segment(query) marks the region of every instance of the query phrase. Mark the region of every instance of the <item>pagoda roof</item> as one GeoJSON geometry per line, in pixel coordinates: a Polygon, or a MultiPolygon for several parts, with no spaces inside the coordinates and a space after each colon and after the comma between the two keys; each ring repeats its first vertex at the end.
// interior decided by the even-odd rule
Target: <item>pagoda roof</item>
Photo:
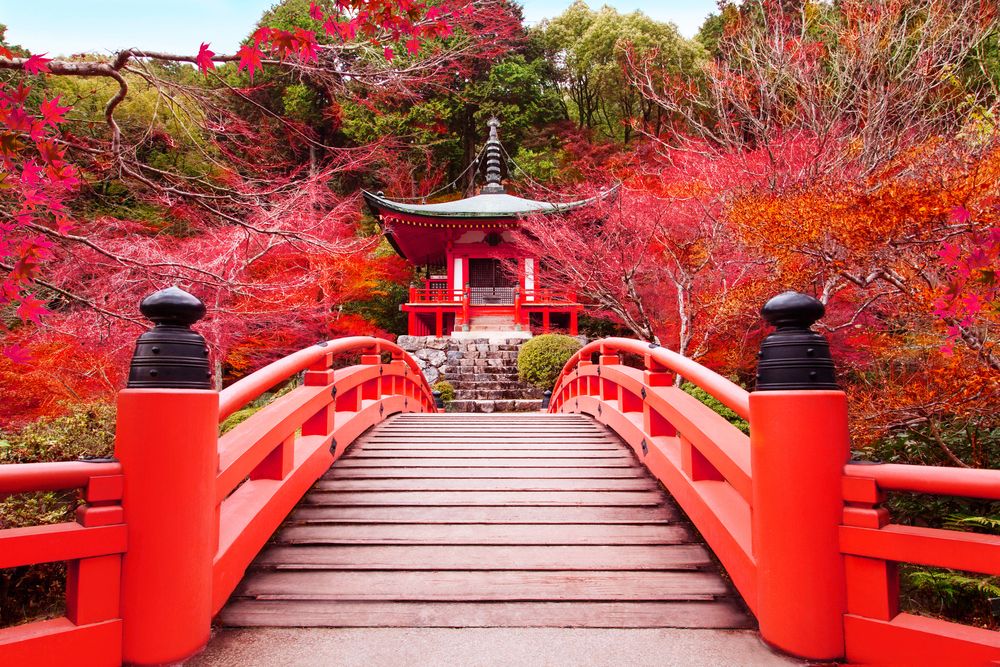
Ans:
{"type": "Polygon", "coordinates": [[[599,200],[616,190],[617,186],[611,190],[586,199],[561,203],[532,200],[504,193],[487,193],[452,201],[429,204],[418,204],[394,201],[379,194],[363,191],[363,195],[369,206],[378,210],[423,218],[446,219],[504,219],[515,218],[537,213],[545,214],[562,213],[584,206],[599,200]]]}

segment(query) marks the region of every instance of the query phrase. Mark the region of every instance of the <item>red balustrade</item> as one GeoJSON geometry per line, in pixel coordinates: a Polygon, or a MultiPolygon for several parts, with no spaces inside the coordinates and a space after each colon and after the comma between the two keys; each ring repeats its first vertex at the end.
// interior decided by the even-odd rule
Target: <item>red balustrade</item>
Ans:
{"type": "Polygon", "coordinates": [[[122,466],[116,462],[58,462],[0,466],[0,497],[17,493],[82,489],[83,504],[77,509],[75,522],[0,530],[0,568],[10,568],[41,563],[67,562],[66,613],[58,618],[0,629],[0,664],[41,666],[78,664],[117,665],[122,661],[122,616],[120,610],[120,587],[122,555],[126,550],[126,530],[121,503],[123,488],[122,466]]]}
{"type": "Polygon", "coordinates": [[[892,524],[883,503],[887,491],[905,491],[1000,500],[1000,471],[888,464],[845,464],[848,443],[846,399],[842,391],[797,390],[748,392],[706,368],[667,349],[632,340],[613,338],[588,344],[567,362],[552,394],[549,411],[587,413],[617,432],[673,495],[716,554],[746,603],[757,616],[763,639],[788,652],[811,659],[845,658],[855,664],[974,665],[1000,662],[1000,632],[899,612],[898,562],[1000,575],[1000,536],[892,524]],[[750,437],[674,385],[674,373],[694,383],[750,422],[750,437]],[[636,354],[644,360],[643,370],[623,365],[618,353],[636,354]]]}
{"type": "Polygon", "coordinates": [[[956,569],[1000,577],[1000,536],[893,524],[889,513],[882,505],[889,490],[1000,500],[1000,471],[892,464],[850,465],[844,467],[843,486],[844,508],[840,539],[846,573],[846,656],[851,662],[878,664],[996,664],[1000,659],[1000,633],[938,619],[900,613],[897,563],[956,569]]]}

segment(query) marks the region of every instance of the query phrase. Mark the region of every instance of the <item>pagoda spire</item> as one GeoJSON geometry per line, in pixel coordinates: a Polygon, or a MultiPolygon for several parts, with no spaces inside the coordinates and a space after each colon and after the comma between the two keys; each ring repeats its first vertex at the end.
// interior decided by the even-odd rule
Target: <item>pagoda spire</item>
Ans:
{"type": "Polygon", "coordinates": [[[501,144],[498,135],[498,129],[500,125],[499,119],[495,116],[490,118],[488,123],[490,130],[485,150],[486,168],[486,185],[481,189],[481,194],[504,194],[505,190],[502,184],[501,171],[501,144]]]}

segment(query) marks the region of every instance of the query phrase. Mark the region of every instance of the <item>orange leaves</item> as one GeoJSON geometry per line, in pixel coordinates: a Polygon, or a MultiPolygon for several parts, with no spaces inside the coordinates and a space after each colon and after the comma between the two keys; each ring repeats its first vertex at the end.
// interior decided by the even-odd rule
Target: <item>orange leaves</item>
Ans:
{"type": "Polygon", "coordinates": [[[62,414],[65,404],[98,400],[110,400],[121,383],[122,360],[109,357],[103,350],[89,348],[68,336],[48,335],[36,342],[15,341],[16,336],[8,335],[6,343],[19,342],[24,345],[23,352],[31,357],[27,363],[20,363],[0,354],[0,428],[15,426],[41,417],[62,414]]]}

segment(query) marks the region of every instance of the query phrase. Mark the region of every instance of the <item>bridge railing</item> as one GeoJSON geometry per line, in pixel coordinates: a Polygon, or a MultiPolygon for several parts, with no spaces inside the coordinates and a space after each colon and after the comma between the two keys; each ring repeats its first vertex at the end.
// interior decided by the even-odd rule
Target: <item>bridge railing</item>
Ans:
{"type": "Polygon", "coordinates": [[[581,412],[591,415],[617,432],[635,451],[640,460],[661,480],[704,536],[751,610],[756,607],[756,569],[751,542],[751,505],[752,497],[749,437],[699,401],[673,384],[676,373],[701,387],[746,419],[749,415],[749,394],[744,389],[710,370],[666,348],[624,338],[608,338],[586,345],[567,362],[552,394],[550,412],[581,412]],[[644,370],[623,365],[620,353],[634,354],[644,360],[644,370]],[[598,364],[590,361],[598,354],[598,364]]]}
{"type": "Polygon", "coordinates": [[[126,532],[121,504],[123,485],[122,468],[116,461],[18,464],[0,466],[0,497],[31,492],[81,490],[84,503],[77,508],[75,521],[0,530],[0,570],[44,563],[65,562],[67,566],[65,613],[61,617],[0,629],[0,665],[78,664],[81,655],[89,656],[93,664],[121,664],[122,628],[119,593],[122,555],[126,549],[126,532]]]}
{"type": "Polygon", "coordinates": [[[66,617],[0,630],[0,665],[131,664],[147,665],[177,663],[191,656],[208,643],[212,619],[235,589],[252,560],[303,495],[361,433],[394,413],[436,411],[434,396],[417,363],[393,342],[369,337],[352,337],[321,343],[274,362],[219,392],[212,389],[205,342],[190,326],[204,313],[204,306],[190,295],[172,288],[148,297],[141,310],[157,325],[138,339],[128,387],[119,393],[115,461],[104,463],[77,462],[0,466],[0,495],[39,490],[83,488],[87,505],[77,513],[77,523],[0,530],[0,568],[63,560],[70,562],[66,617]],[[272,388],[301,375],[303,384],[280,396],[219,437],[220,423],[272,388]]]}
{"type": "Polygon", "coordinates": [[[215,495],[219,517],[219,543],[214,565],[212,614],[218,613],[243,576],[245,569],[305,492],[361,433],[391,414],[407,411],[436,411],[433,394],[416,362],[393,342],[367,337],[351,337],[323,343],[286,357],[231,385],[220,393],[220,422],[272,387],[304,371],[303,384],[260,410],[219,439],[219,466],[215,495]],[[331,367],[338,355],[361,352],[360,363],[336,371],[331,367]],[[382,364],[383,352],[392,356],[389,363],[382,364]]]}
{"type": "Polygon", "coordinates": [[[1000,471],[901,465],[849,463],[846,395],[836,388],[827,342],[808,327],[823,314],[822,305],[804,296],[786,292],[765,305],[764,316],[778,328],[763,343],[756,391],[750,393],[710,370],[663,347],[628,339],[610,338],[588,344],[567,362],[551,395],[550,412],[583,412],[614,429],[672,494],[720,560],[744,600],[757,617],[764,640],[789,653],[813,660],[845,659],[862,664],[972,665],[1000,663],[1000,633],[899,611],[898,562],[1000,575],[1000,536],[892,524],[883,503],[886,492],[895,491],[1000,499],[1000,471]],[[673,384],[676,374],[700,387],[749,422],[750,437],[673,384]],[[622,353],[641,357],[643,369],[623,365],[622,353]]]}
{"type": "Polygon", "coordinates": [[[845,503],[843,525],[840,529],[840,546],[843,553],[847,587],[845,629],[848,654],[852,661],[873,664],[995,664],[1000,658],[1000,633],[944,620],[900,612],[898,563],[953,569],[1000,577],[1000,536],[895,524],[883,503],[888,492],[906,492],[1000,500],[1000,470],[967,469],[893,464],[849,464],[844,468],[843,489],[845,503]]]}

